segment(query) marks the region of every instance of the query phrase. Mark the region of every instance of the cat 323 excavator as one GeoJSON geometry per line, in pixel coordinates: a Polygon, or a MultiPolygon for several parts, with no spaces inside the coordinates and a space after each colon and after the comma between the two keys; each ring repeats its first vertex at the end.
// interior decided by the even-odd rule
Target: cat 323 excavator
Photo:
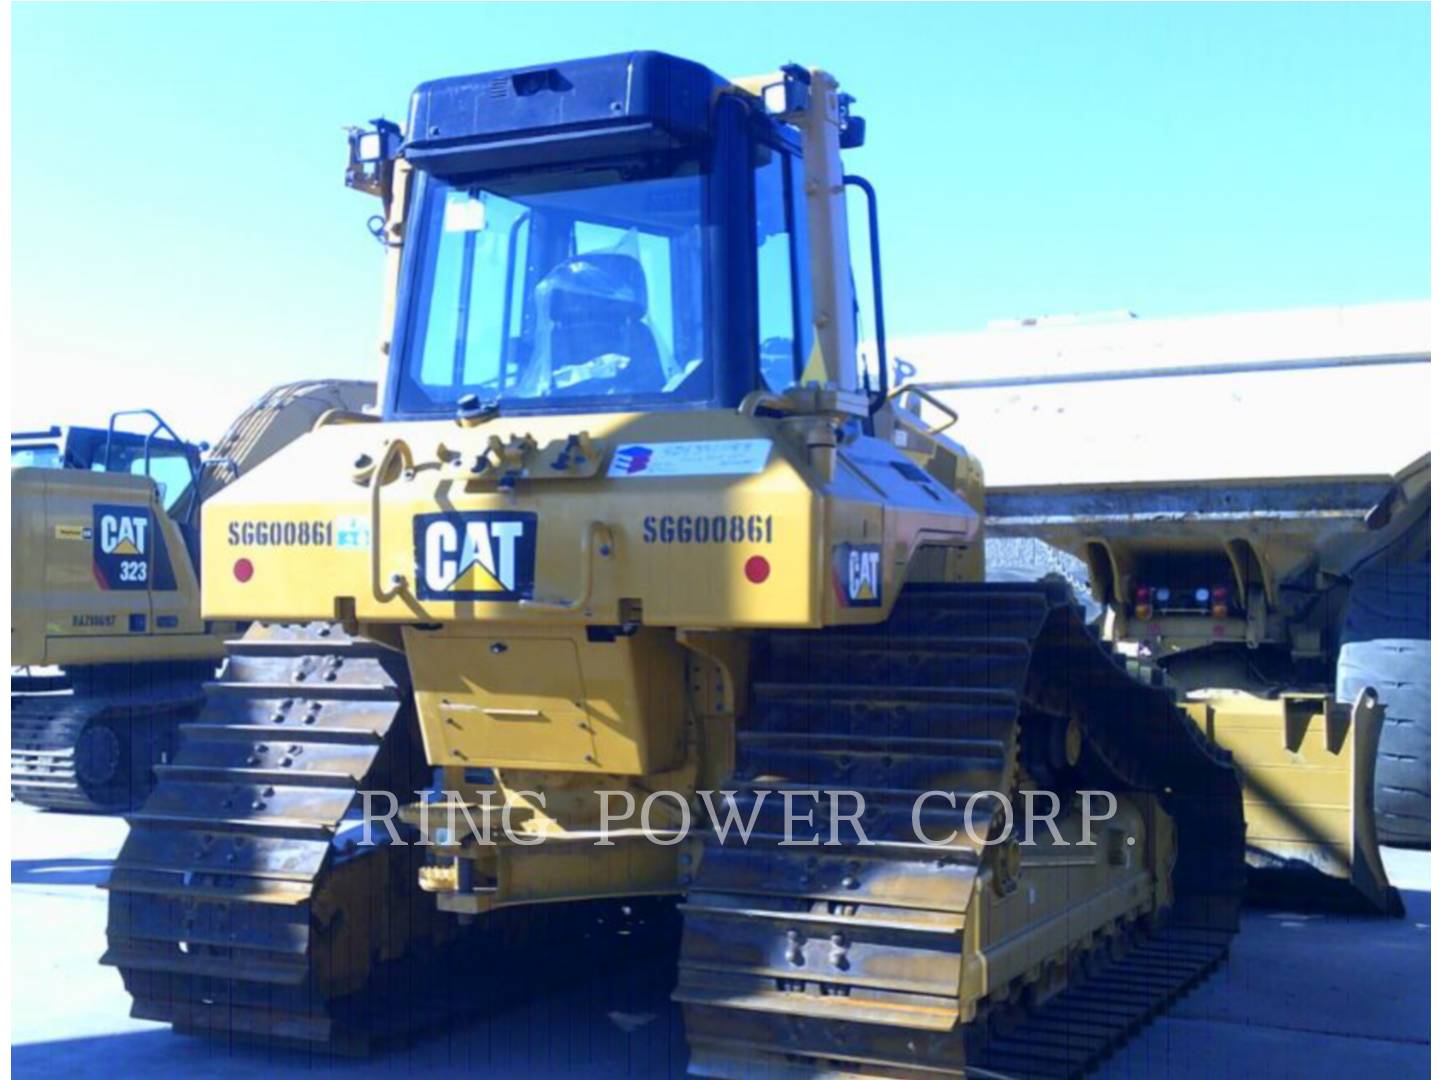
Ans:
{"type": "Polygon", "coordinates": [[[154,769],[173,753],[179,724],[198,713],[204,681],[213,678],[228,639],[244,628],[234,622],[202,619],[198,573],[199,515],[203,501],[298,435],[329,409],[354,411],[374,401],[374,384],[351,381],[316,381],[274,387],[240,414],[214,449],[182,440],[153,409],[113,413],[107,427],[63,426],[12,434],[11,793],[22,802],[44,808],[88,812],[118,812],[137,807],[154,784],[154,769]]]}
{"type": "Polygon", "coordinates": [[[1160,690],[1136,681],[1093,634],[1064,586],[984,584],[981,467],[896,402],[880,341],[872,364],[857,351],[857,310],[865,299],[884,342],[874,188],[842,170],[841,151],[862,143],[865,125],[829,73],[799,66],[732,82],[693,62],[645,52],[425,82],[413,94],[408,123],[352,133],[348,183],[384,199],[374,230],[389,248],[381,413],[320,425],[210,499],[204,518],[205,617],[251,622],[132,829],[111,877],[107,962],[120,968],[137,1014],[188,1031],[345,1047],[438,1015],[500,971],[505,986],[580,954],[561,934],[679,910],[676,980],[694,1073],[1067,1075],[1084,1070],[1223,960],[1235,929],[1244,876],[1241,792],[1233,765],[1160,690]],[[855,297],[845,205],[853,190],[868,208],[873,297],[855,297]],[[1061,811],[1022,845],[1016,809],[1042,788],[1061,811]],[[1087,791],[1113,794],[1114,811],[1082,845],[1087,791]],[[700,828],[704,806],[725,806],[753,830],[700,828]],[[335,521],[361,522],[342,546],[335,521]],[[471,973],[452,994],[441,976],[471,973]]]}

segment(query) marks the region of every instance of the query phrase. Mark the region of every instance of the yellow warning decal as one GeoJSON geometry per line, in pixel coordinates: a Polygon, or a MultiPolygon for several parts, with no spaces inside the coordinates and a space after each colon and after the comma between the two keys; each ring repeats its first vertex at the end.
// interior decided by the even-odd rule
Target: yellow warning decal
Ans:
{"type": "Polygon", "coordinates": [[[91,539],[92,532],[90,527],[81,525],[62,525],[55,525],[55,538],[62,540],[78,540],[82,541],[91,539]]]}

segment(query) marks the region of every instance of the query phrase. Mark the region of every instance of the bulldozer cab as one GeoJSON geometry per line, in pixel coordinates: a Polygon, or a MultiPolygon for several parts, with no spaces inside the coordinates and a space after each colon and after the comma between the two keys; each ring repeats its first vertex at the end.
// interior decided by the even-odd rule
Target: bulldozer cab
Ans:
{"type": "Polygon", "coordinates": [[[394,343],[384,403],[387,418],[446,418],[463,409],[508,415],[735,408],[753,391],[779,394],[804,382],[830,383],[845,391],[884,378],[857,373],[853,299],[839,307],[844,332],[831,325],[832,348],[817,340],[817,294],[840,280],[849,294],[848,262],[810,269],[812,213],[805,196],[806,152],[798,129],[785,121],[786,101],[808,91],[812,74],[794,67],[778,76],[768,97],[746,94],[697,65],[656,53],[586,60],[549,69],[486,75],[487,108],[480,120],[452,104],[470,97],[466,78],[426,83],[415,91],[404,156],[415,177],[406,207],[394,343]]]}
{"type": "Polygon", "coordinates": [[[390,248],[379,421],[321,430],[303,445],[326,512],[297,520],[299,501],[274,471],[207,507],[207,548],[224,554],[205,591],[207,612],[339,611],[344,619],[411,622],[422,610],[439,623],[587,617],[719,624],[880,620],[895,592],[869,586],[878,602],[855,606],[833,586],[831,561],[854,559],[872,569],[887,530],[894,548],[885,571],[899,582],[920,550],[937,562],[978,555],[979,465],[893,404],[886,386],[873,188],[843,171],[840,150],[860,145],[863,126],[830,74],[796,66],[734,82],[690,61],[645,51],[429,81],[415,89],[403,135],[390,123],[350,134],[349,186],[382,196],[384,212],[371,228],[390,248]],[[458,535],[494,527],[525,531],[515,563],[480,577],[457,570],[458,535]],[[852,280],[846,196],[856,186],[870,208],[872,297],[860,304],[852,280]],[[809,490],[783,503],[794,521],[782,542],[747,490],[809,490]],[[843,500],[857,515],[830,514],[833,553],[814,555],[812,498],[843,500]],[[874,347],[859,345],[862,307],[876,329],[874,347]],[[699,572],[688,560],[697,549],[714,567],[699,572]]]}

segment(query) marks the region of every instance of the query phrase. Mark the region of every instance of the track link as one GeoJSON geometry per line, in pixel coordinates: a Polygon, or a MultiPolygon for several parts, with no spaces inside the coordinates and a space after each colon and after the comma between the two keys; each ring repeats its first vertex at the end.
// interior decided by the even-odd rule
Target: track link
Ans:
{"type": "Polygon", "coordinates": [[[155,784],[154,764],[163,760],[174,748],[178,726],[198,713],[202,697],[200,681],[190,679],[159,679],[141,687],[111,688],[80,686],[53,692],[11,694],[11,793],[19,801],[42,808],[94,813],[121,813],[139,805],[155,784]]]}
{"type": "Polygon", "coordinates": [[[518,998],[640,962],[661,941],[677,936],[673,908],[648,902],[544,905],[493,911],[463,930],[416,883],[427,847],[392,843],[379,823],[367,845],[360,822],[367,791],[383,816],[387,791],[403,804],[428,785],[403,656],[324,623],[304,626],[257,626],[228,648],[228,661],[196,721],[181,728],[181,747],[141,811],[130,816],[131,831],[110,875],[107,964],[117,967],[133,999],[132,1016],[171,1023],[179,1031],[356,1056],[518,998]]]}
{"type": "Polygon", "coordinates": [[[401,791],[410,779],[401,750],[408,693],[380,646],[348,637],[330,625],[260,626],[232,646],[219,682],[209,685],[204,712],[181,729],[182,743],[173,762],[159,767],[160,783],[136,815],[110,878],[109,947],[102,961],[120,969],[137,1017],[173,1023],[178,1028],[328,1045],[343,1039],[332,1004],[365,986],[376,963],[398,958],[433,926],[425,904],[407,904],[407,891],[397,887],[413,860],[411,849],[361,845],[345,826],[360,805],[360,789],[401,791]]]}
{"type": "MultiPolygon", "coordinates": [[[[886,624],[871,629],[767,634],[757,645],[753,705],[739,733],[733,782],[743,818],[763,791],[846,789],[866,795],[865,844],[822,804],[814,815],[816,836],[845,840],[845,847],[780,846],[783,806],[763,802],[749,843],[711,835],[683,911],[685,924],[676,999],[684,1005],[693,1074],[730,1077],[803,1074],[940,1075],[1072,1076],[1086,1070],[1222,960],[1235,930],[1244,875],[1240,788],[1232,766],[1159,691],[1137,684],[1087,630],[1068,588],[1043,584],[907,587],[886,624]],[[1067,984],[1036,1009],[996,1008],[980,1022],[967,1022],[961,1003],[966,923],[977,907],[976,889],[1000,852],[962,839],[946,849],[922,847],[914,838],[910,807],[925,790],[954,791],[961,806],[971,792],[1015,792],[1022,717],[1036,712],[1074,716],[1085,734],[1085,766],[1093,784],[1118,792],[1156,793],[1175,822],[1179,854],[1172,876],[1175,895],[1164,922],[1143,937],[1128,922],[1071,969],[1067,984]]],[[[921,818],[929,835],[944,835],[961,824],[962,814],[939,802],[921,818]]],[[[978,825],[998,808],[979,802],[978,825]]]]}

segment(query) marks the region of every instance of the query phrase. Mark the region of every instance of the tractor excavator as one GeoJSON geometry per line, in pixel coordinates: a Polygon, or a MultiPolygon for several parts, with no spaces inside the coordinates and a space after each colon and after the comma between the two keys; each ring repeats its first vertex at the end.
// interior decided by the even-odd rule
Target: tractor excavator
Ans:
{"type": "Polygon", "coordinates": [[[1069,1076],[1083,1072],[1225,959],[1244,882],[1244,825],[1236,769],[1164,692],[1133,678],[1062,586],[985,584],[980,463],[901,406],[887,380],[874,187],[843,170],[841,152],[862,145],[865,125],[832,75],[797,65],[739,81],[662,53],[642,52],[430,81],[415,89],[407,123],[352,132],[347,183],[384,200],[376,232],[389,249],[380,415],[319,424],[211,497],[203,521],[204,617],[249,624],[132,826],[109,881],[108,962],[121,972],[136,1014],[188,1032],[352,1050],[476,1000],[485,972],[518,979],[595,953],[597,939],[642,911],[679,912],[675,981],[694,1074],[1069,1076]],[[845,207],[853,191],[867,206],[873,295],[855,296],[845,207]],[[1032,798],[1056,811],[1022,843],[1019,808],[1032,798]],[[862,299],[880,333],[873,359],[856,349],[862,299]],[[732,813],[740,828],[700,827],[704,808],[732,813]]]}
{"type": "Polygon", "coordinates": [[[12,434],[11,792],[17,800],[40,807],[87,812],[115,812],[137,807],[154,784],[154,767],[173,754],[178,726],[198,713],[204,682],[213,678],[228,639],[244,628],[235,622],[202,618],[198,572],[200,509],[206,499],[288,442],[330,409],[355,411],[374,400],[373,384],[334,381],[292,384],[268,391],[237,419],[207,458],[205,446],[183,441],[154,410],[117,411],[105,428],[69,426],[12,434]]]}

